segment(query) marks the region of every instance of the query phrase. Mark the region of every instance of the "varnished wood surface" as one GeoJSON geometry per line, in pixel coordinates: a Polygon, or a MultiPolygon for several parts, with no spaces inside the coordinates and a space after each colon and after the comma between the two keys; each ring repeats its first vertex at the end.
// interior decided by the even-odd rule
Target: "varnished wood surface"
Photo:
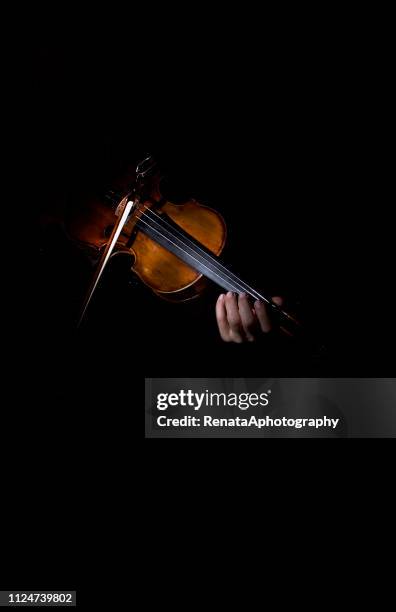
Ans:
{"type": "MultiPolygon", "coordinates": [[[[167,299],[184,301],[196,295],[203,289],[202,275],[191,268],[173,254],[140,231],[135,229],[136,221],[141,211],[130,219],[120,237],[116,250],[127,250],[134,255],[133,270],[143,282],[159,295],[167,299]],[[131,246],[126,247],[133,231],[135,232],[131,246]]],[[[223,218],[216,211],[193,200],[189,200],[183,204],[177,205],[167,201],[156,211],[164,213],[195,239],[216,255],[220,254],[224,246],[226,238],[226,227],[223,218]]],[[[106,245],[108,238],[107,232],[114,224],[114,210],[101,202],[91,201],[77,219],[70,219],[67,228],[72,238],[98,249],[106,245]]],[[[147,201],[143,206],[153,208],[155,203],[147,201]]],[[[161,196],[159,191],[155,200],[161,196]]]]}
{"type": "MultiPolygon", "coordinates": [[[[135,257],[135,262],[133,268],[137,275],[158,294],[171,299],[176,296],[167,294],[181,291],[189,286],[202,276],[163,247],[141,232],[138,232],[132,247],[135,257]]],[[[177,205],[167,202],[160,209],[188,233],[215,254],[219,255],[223,248],[226,236],[226,228],[222,217],[215,211],[192,200],[181,205],[177,205]]]]}

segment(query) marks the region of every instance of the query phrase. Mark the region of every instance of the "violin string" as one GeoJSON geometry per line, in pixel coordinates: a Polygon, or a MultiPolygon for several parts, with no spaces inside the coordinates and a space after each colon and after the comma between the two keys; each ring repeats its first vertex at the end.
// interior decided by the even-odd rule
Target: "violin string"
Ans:
{"type": "Polygon", "coordinates": [[[237,276],[226,267],[217,259],[215,257],[198,246],[187,236],[172,226],[168,221],[151,209],[145,206],[146,213],[149,212],[159,219],[164,224],[171,228],[173,235],[178,234],[182,237],[182,243],[198,255],[198,250],[202,252],[206,260],[211,259],[214,265],[218,271],[225,270],[226,274],[220,277],[231,279],[235,283],[239,286],[238,292],[242,288],[244,292],[248,293],[251,297],[265,302],[281,315],[282,315],[297,325],[299,323],[287,312],[270,299],[260,293],[237,276]],[[192,244],[193,248],[188,246],[183,240],[186,240],[192,244]]]}
{"type": "MultiPolygon", "coordinates": [[[[274,302],[261,294],[252,287],[238,277],[230,270],[219,262],[219,260],[209,253],[205,251],[197,245],[183,233],[175,228],[165,219],[147,206],[144,206],[144,210],[146,214],[149,213],[158,219],[162,224],[166,224],[172,231],[176,238],[176,233],[180,235],[183,241],[191,242],[193,252],[199,256],[198,251],[201,251],[207,260],[212,260],[214,266],[220,271],[225,271],[225,275],[228,279],[232,280],[242,289],[251,295],[252,297],[266,302],[278,310],[281,310],[274,302]]],[[[187,248],[191,248],[185,242],[184,244],[187,248]]]]}
{"type": "MultiPolygon", "coordinates": [[[[201,261],[198,260],[185,250],[178,245],[178,244],[173,242],[169,237],[169,231],[168,235],[160,233],[160,231],[153,227],[151,223],[147,222],[142,217],[147,215],[143,215],[138,219],[146,225],[159,236],[166,239],[173,245],[178,248],[181,252],[187,254],[204,268],[212,272],[216,276],[221,279],[225,278],[222,275],[218,274],[212,270],[201,261]]],[[[235,291],[239,291],[238,288],[231,283],[229,283],[235,291]]]]}
{"type": "Polygon", "coordinates": [[[175,228],[165,219],[154,211],[146,207],[145,212],[151,214],[160,220],[162,224],[166,224],[175,234],[179,234],[184,241],[185,239],[187,248],[191,248],[198,254],[199,250],[207,260],[211,260],[216,268],[220,271],[225,271],[225,275],[231,280],[232,280],[244,290],[248,292],[251,296],[264,301],[271,302],[266,297],[262,295],[252,287],[242,280],[219,261],[216,257],[211,254],[206,252],[205,250],[194,243],[191,239],[176,228],[175,228]],[[193,247],[188,247],[188,241],[193,247]]]}
{"type": "MultiPolygon", "coordinates": [[[[141,220],[160,236],[168,240],[172,244],[199,263],[205,268],[213,273],[219,278],[227,281],[236,292],[245,291],[255,298],[267,300],[268,299],[263,296],[258,297],[251,292],[249,286],[244,287],[244,282],[237,282],[229,276],[225,274],[216,266],[215,269],[206,264],[211,264],[207,260],[206,254],[203,250],[205,257],[199,255],[194,244],[194,248],[190,247],[182,240],[177,237],[174,232],[172,226],[168,224],[172,231],[168,230],[159,223],[150,217],[147,213],[143,213],[138,219],[141,220]],[[169,236],[180,242],[184,246],[185,246],[196,255],[201,258],[201,261],[192,256],[191,253],[184,249],[178,244],[170,240],[169,236]],[[152,226],[153,221],[157,226],[167,234],[162,234],[159,230],[152,226]],[[145,217],[151,221],[151,223],[149,223],[142,218],[145,217]]],[[[162,218],[158,215],[157,215],[160,219],[162,218]]]]}
{"type": "MultiPolygon", "coordinates": [[[[208,259],[213,261],[212,266],[221,274],[217,274],[213,269],[207,266],[203,266],[215,273],[215,275],[228,281],[236,292],[242,291],[248,293],[252,298],[264,301],[274,309],[279,314],[285,317],[296,325],[300,326],[298,321],[274,302],[261,294],[233,273],[226,267],[222,264],[212,255],[197,245],[187,236],[168,222],[163,216],[158,214],[145,205],[144,211],[140,217],[145,216],[151,220],[150,216],[147,213],[151,214],[161,222],[154,221],[163,231],[167,231],[171,236],[178,240],[206,263],[211,263],[208,259]],[[169,230],[163,227],[165,223],[171,229],[169,230]],[[191,243],[191,248],[184,240],[191,243]],[[199,255],[198,251],[202,251],[203,255],[199,255]],[[178,238],[176,234],[180,234],[181,238],[178,238]],[[226,273],[224,275],[223,269],[226,273]]],[[[175,245],[183,252],[191,256],[186,250],[182,249],[179,245],[175,245]]],[[[168,239],[159,232],[155,230],[160,235],[168,239]]]]}
{"type": "MultiPolygon", "coordinates": [[[[152,213],[162,223],[156,222],[159,227],[165,231],[169,231],[160,224],[166,224],[172,232],[173,237],[178,240],[195,254],[203,259],[205,263],[209,263],[214,267],[216,271],[220,273],[218,276],[227,280],[232,284],[234,289],[238,291],[242,290],[256,299],[262,300],[272,305],[273,303],[267,298],[259,293],[254,289],[235,275],[223,265],[213,256],[208,253],[198,246],[181,232],[176,229],[168,222],[159,215],[147,208],[143,214],[147,218],[149,218],[148,212],[152,213]],[[192,247],[190,247],[185,241],[186,240],[191,243],[192,247]],[[178,238],[176,234],[180,234],[181,238],[178,238]],[[203,255],[200,255],[198,251],[201,251],[203,255]]],[[[276,303],[273,307],[277,308],[276,303]]]]}

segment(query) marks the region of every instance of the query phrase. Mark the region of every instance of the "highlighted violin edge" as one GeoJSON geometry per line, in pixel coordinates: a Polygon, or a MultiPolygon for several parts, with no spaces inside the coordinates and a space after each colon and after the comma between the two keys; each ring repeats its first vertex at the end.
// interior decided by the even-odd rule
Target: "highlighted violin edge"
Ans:
{"type": "Polygon", "coordinates": [[[124,207],[118,218],[118,220],[113,229],[112,233],[108,242],[97,265],[92,281],[84,301],[80,316],[78,322],[77,327],[80,327],[97,286],[107,264],[112,253],[123,228],[133,207],[136,203],[136,201],[128,200],[126,199],[124,207]]]}

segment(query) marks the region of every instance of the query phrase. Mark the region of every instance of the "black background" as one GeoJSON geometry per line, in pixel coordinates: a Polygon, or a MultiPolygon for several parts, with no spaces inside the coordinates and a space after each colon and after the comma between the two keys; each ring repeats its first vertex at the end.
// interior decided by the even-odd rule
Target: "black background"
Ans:
{"type": "MultiPolygon", "coordinates": [[[[8,564],[11,575],[50,575],[54,585],[68,576],[87,588],[86,576],[94,555],[115,540],[123,541],[131,491],[131,438],[142,434],[130,412],[137,411],[142,376],[255,375],[297,375],[391,376],[394,334],[392,322],[392,213],[386,183],[390,165],[387,154],[388,127],[385,113],[389,100],[387,71],[381,60],[387,51],[377,46],[377,56],[371,53],[371,36],[364,31],[357,44],[350,30],[323,38],[322,25],[307,33],[296,28],[291,39],[281,20],[275,30],[267,23],[229,25],[209,23],[198,33],[192,27],[193,16],[176,37],[153,31],[151,23],[140,29],[131,25],[130,38],[95,35],[86,38],[38,39],[23,54],[21,71],[16,72],[24,94],[19,98],[18,121],[24,144],[18,170],[28,180],[29,212],[34,212],[35,224],[25,221],[29,236],[21,257],[15,260],[17,331],[10,360],[18,377],[4,423],[11,442],[6,464],[13,467],[12,480],[21,495],[35,480],[51,497],[34,496],[36,511],[25,501],[14,516],[22,539],[35,542],[44,557],[40,565],[34,552],[8,564]],[[223,212],[230,234],[228,257],[247,275],[275,292],[298,297],[330,342],[330,357],[320,365],[286,354],[276,358],[262,345],[256,348],[224,346],[217,339],[213,309],[216,292],[199,305],[180,314],[138,288],[127,287],[118,273],[105,281],[87,330],[76,336],[72,325],[84,276],[84,263],[64,244],[48,220],[62,201],[73,202],[89,193],[102,191],[125,160],[153,152],[173,178],[173,193],[182,189],[223,212]],[[103,508],[117,500],[118,520],[96,522],[103,508]],[[114,329],[123,329],[122,342],[114,337],[114,329]],[[132,307],[119,318],[125,303],[132,307]]],[[[175,474],[180,474],[180,462],[173,462],[159,479],[158,467],[149,470],[150,483],[168,495],[175,474]]],[[[233,461],[227,467],[238,472],[233,461]]],[[[200,474],[198,461],[194,478],[200,474]]]]}
{"type": "Polygon", "coordinates": [[[222,45],[210,49],[184,41],[152,59],[148,69],[139,53],[132,52],[128,44],[98,45],[86,43],[39,45],[29,56],[28,100],[29,169],[33,171],[32,202],[40,218],[35,284],[33,311],[41,343],[48,334],[51,351],[71,335],[78,344],[85,333],[74,336],[75,319],[90,273],[50,223],[61,207],[74,208],[90,196],[101,196],[123,169],[149,152],[154,154],[169,180],[163,185],[166,197],[176,202],[192,196],[219,210],[226,219],[229,235],[225,257],[247,280],[273,294],[280,294],[301,303],[302,313],[328,345],[328,355],[319,364],[282,348],[280,359],[274,346],[224,347],[217,339],[213,305],[219,292],[213,288],[199,304],[176,306],[163,303],[138,284],[126,284],[127,262],[105,278],[89,317],[86,348],[89,352],[91,341],[134,354],[146,375],[215,374],[224,366],[224,374],[261,374],[263,362],[277,375],[389,375],[389,349],[392,331],[391,211],[384,181],[390,164],[386,160],[386,128],[375,98],[387,103],[381,67],[363,53],[358,60],[351,51],[329,47],[316,54],[310,45],[301,44],[297,52],[250,43],[244,50],[222,45]],[[150,350],[142,360],[142,346],[150,350]],[[118,328],[123,342],[114,339],[118,328]],[[180,59],[187,44],[188,54],[180,59]]]}

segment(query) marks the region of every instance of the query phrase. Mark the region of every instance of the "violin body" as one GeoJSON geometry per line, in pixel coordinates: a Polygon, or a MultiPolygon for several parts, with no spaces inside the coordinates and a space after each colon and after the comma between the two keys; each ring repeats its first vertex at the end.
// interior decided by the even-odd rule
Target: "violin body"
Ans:
{"type": "MultiPolygon", "coordinates": [[[[199,295],[206,285],[206,279],[162,246],[154,241],[138,229],[130,250],[134,256],[134,261],[132,269],[144,283],[152,289],[157,295],[172,301],[184,301],[199,295]]],[[[168,217],[191,236],[215,255],[219,255],[222,251],[226,240],[226,228],[223,218],[214,210],[200,204],[193,199],[183,204],[177,205],[165,201],[160,211],[168,217]]]]}
{"type": "MultiPolygon", "coordinates": [[[[138,212],[127,221],[118,239],[113,255],[126,254],[133,256],[132,271],[153,291],[159,296],[170,301],[181,302],[189,300],[201,294],[206,285],[205,277],[182,261],[178,257],[141,231],[138,227],[138,212]]],[[[149,209],[173,222],[216,256],[220,255],[225,244],[227,231],[224,220],[218,212],[191,199],[181,204],[174,204],[164,199],[159,190],[160,177],[156,175],[155,180],[151,182],[149,197],[142,202],[144,211],[149,209]]],[[[69,222],[68,231],[72,238],[97,250],[99,254],[106,245],[116,218],[114,210],[102,202],[92,201],[78,218],[69,222]]],[[[119,202],[120,207],[126,202],[127,196],[119,202]]]]}

